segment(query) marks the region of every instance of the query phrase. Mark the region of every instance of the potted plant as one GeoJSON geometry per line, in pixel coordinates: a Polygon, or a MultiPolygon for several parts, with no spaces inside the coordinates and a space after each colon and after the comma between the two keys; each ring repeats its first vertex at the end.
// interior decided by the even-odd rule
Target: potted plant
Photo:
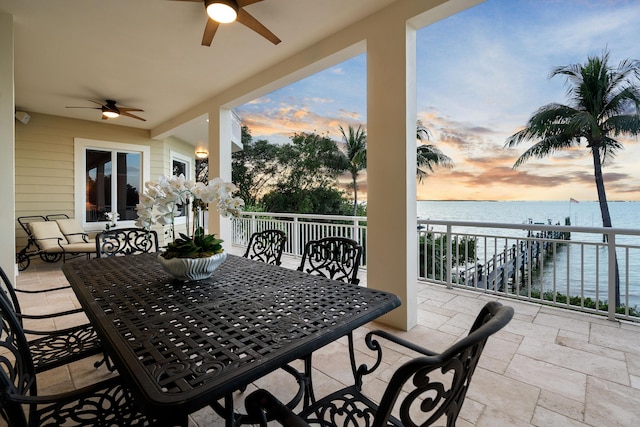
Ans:
{"type": "Polygon", "coordinates": [[[145,183],[145,191],[140,197],[140,203],[135,206],[138,214],[137,226],[148,230],[154,224],[168,225],[171,241],[166,245],[166,250],[159,255],[158,259],[163,268],[175,277],[182,280],[200,280],[208,277],[227,258],[222,246],[223,241],[212,234],[206,234],[201,224],[204,222],[204,212],[209,204],[214,204],[222,216],[238,216],[245,202],[234,194],[237,190],[234,184],[225,182],[220,178],[213,179],[207,184],[185,180],[184,175],[174,176],[168,177],[163,176],[157,181],[149,181],[145,183]],[[179,206],[191,204],[193,209],[193,228],[189,224],[189,219],[187,215],[186,233],[180,233],[177,239],[175,233],[175,219],[180,213],[179,206]]]}

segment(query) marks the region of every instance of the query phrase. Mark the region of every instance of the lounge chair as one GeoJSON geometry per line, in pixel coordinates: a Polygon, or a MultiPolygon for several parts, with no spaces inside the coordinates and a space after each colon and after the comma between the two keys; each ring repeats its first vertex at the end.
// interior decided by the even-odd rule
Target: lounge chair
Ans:
{"type": "Polygon", "coordinates": [[[58,214],[46,216],[29,216],[19,217],[18,221],[29,237],[27,246],[17,253],[17,261],[20,272],[29,267],[31,257],[38,256],[45,262],[56,262],[62,259],[66,263],[67,256],[84,255],[88,258],[96,252],[95,240],[90,239],[76,220],[58,214]]]}

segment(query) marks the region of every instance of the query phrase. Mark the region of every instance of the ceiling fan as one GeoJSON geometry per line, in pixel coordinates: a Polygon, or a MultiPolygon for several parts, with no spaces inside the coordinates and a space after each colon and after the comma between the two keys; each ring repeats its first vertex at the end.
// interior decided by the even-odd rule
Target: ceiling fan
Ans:
{"type": "Polygon", "coordinates": [[[116,118],[120,116],[120,115],[144,121],[146,121],[146,119],[130,113],[131,111],[142,112],[145,110],[134,108],[130,108],[118,106],[115,100],[105,100],[105,103],[93,100],[88,100],[101,106],[99,107],[91,107],[69,106],[65,108],[83,108],[98,109],[102,111],[102,119],[106,120],[110,118],[116,118]]]}
{"type": "Polygon", "coordinates": [[[282,41],[243,8],[263,0],[172,0],[175,1],[183,1],[204,3],[208,18],[205,28],[201,44],[204,46],[210,46],[217,30],[221,23],[229,23],[236,20],[242,24],[266,38],[274,44],[278,44],[282,41]]]}

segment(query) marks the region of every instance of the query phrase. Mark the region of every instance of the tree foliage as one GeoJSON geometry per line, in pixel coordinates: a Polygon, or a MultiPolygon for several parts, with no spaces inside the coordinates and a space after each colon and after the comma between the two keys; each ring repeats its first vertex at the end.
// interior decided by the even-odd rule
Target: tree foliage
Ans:
{"type": "Polygon", "coordinates": [[[263,194],[273,182],[275,176],[277,176],[281,168],[278,157],[280,148],[276,145],[264,140],[253,141],[249,130],[247,126],[242,126],[242,138],[243,150],[236,152],[232,154],[232,180],[238,188],[238,195],[243,198],[247,206],[256,206],[263,194]]]}
{"type": "Polygon", "coordinates": [[[278,158],[281,168],[280,174],[276,178],[275,188],[282,191],[287,190],[308,190],[323,187],[335,187],[337,177],[344,169],[343,158],[335,142],[327,137],[312,133],[296,133],[291,138],[291,143],[280,146],[278,158]]]}
{"type": "Polygon", "coordinates": [[[243,150],[233,154],[233,181],[239,189],[239,194],[249,206],[255,206],[260,210],[275,212],[315,213],[320,214],[337,214],[341,212],[342,195],[337,189],[337,177],[344,169],[343,157],[335,142],[329,138],[312,133],[298,133],[291,136],[291,143],[282,145],[274,144],[264,140],[253,141],[248,128],[243,125],[243,150]]]}
{"type": "Polygon", "coordinates": [[[339,126],[346,148],[346,153],[343,153],[344,157],[344,167],[351,175],[354,198],[353,199],[353,216],[356,216],[358,211],[357,194],[357,179],[361,170],[366,169],[367,158],[366,133],[364,129],[360,126],[355,130],[350,124],[347,131],[341,126],[339,126]]]}
{"type": "MultiPolygon", "coordinates": [[[[434,171],[434,167],[438,166],[450,168],[454,166],[453,160],[432,144],[422,144],[417,147],[417,180],[421,183],[428,175],[434,171]]],[[[417,131],[416,138],[420,141],[429,140],[431,135],[427,127],[419,120],[417,122],[417,131]]]]}

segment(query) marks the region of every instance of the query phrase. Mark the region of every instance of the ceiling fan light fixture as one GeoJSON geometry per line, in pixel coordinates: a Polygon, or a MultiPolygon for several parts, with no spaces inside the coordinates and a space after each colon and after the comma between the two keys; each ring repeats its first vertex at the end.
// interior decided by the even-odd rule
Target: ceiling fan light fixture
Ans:
{"type": "Polygon", "coordinates": [[[205,0],[205,6],[208,16],[212,19],[220,23],[228,23],[232,22],[236,20],[238,11],[238,7],[236,1],[232,0],[205,0]]]}
{"type": "Polygon", "coordinates": [[[119,117],[120,114],[118,112],[110,110],[106,110],[106,109],[102,112],[103,116],[104,116],[108,118],[115,118],[119,117]]]}

